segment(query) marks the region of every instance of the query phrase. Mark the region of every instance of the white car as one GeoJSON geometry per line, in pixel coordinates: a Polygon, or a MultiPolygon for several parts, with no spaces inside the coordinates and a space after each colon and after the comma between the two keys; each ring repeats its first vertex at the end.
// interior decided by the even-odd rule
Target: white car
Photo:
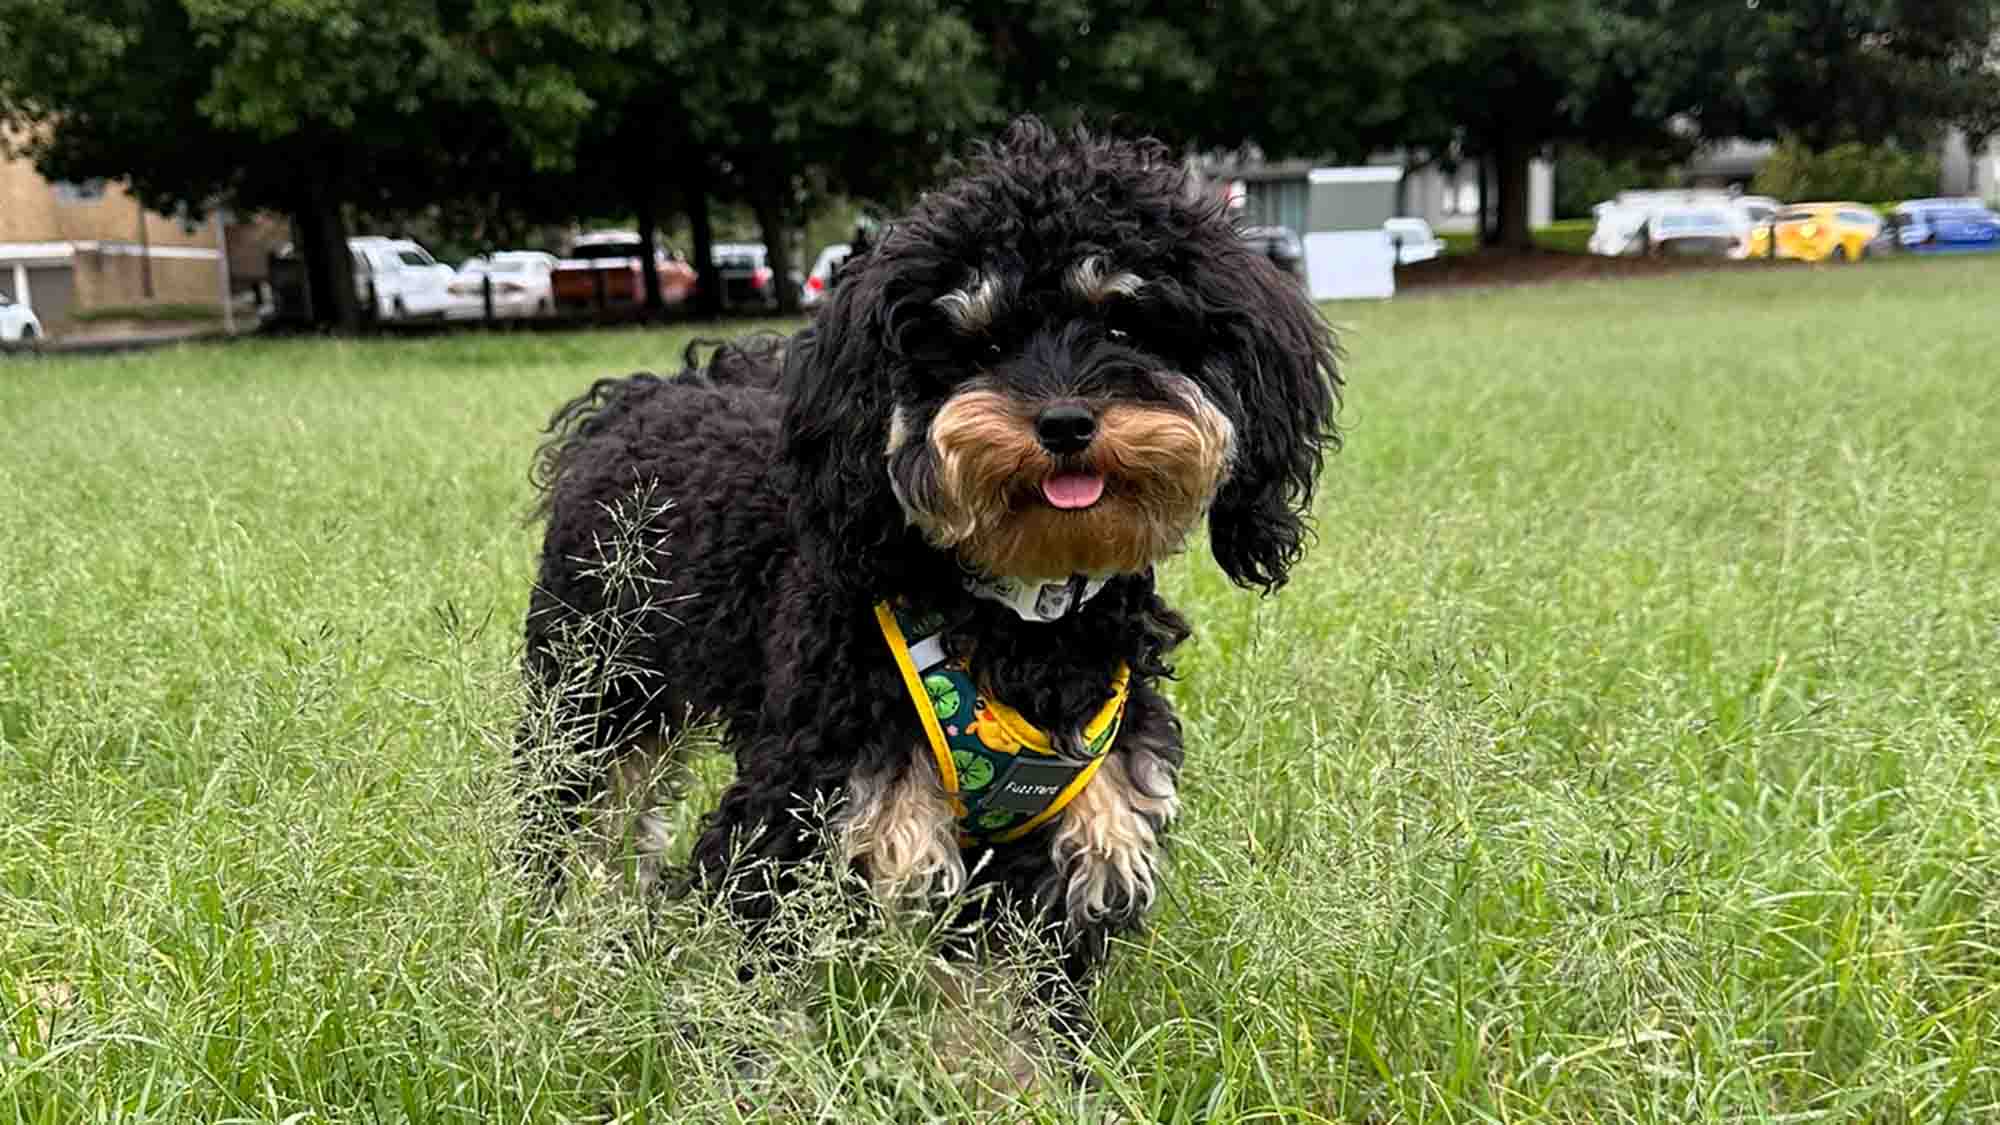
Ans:
{"type": "Polygon", "coordinates": [[[381,321],[393,321],[444,316],[453,299],[447,288],[457,275],[449,266],[439,262],[420,244],[411,240],[372,236],[349,238],[357,296],[365,305],[372,299],[374,316],[381,321]]]}
{"type": "Polygon", "coordinates": [[[836,243],[825,247],[820,253],[806,278],[801,296],[801,307],[807,309],[817,307],[830,292],[834,273],[851,254],[851,245],[846,243],[836,243]]]}
{"type": "Polygon", "coordinates": [[[30,307],[16,303],[8,296],[0,293],[0,344],[30,344],[40,339],[43,335],[42,325],[30,307]]]}
{"type": "MultiPolygon", "coordinates": [[[[1740,258],[1748,253],[1752,232],[1767,225],[1780,207],[1777,201],[1767,196],[1735,194],[1711,189],[1628,190],[1593,207],[1595,224],[1587,246],[1591,253],[1609,256],[1643,255],[1657,251],[1688,252],[1699,245],[1701,253],[1717,253],[1740,258]],[[1730,229],[1735,244],[1726,247],[1714,242],[1699,243],[1687,233],[1694,227],[1713,226],[1718,214],[1730,229]],[[1692,211],[1704,212],[1697,223],[1692,211]]],[[[1713,234],[1705,233],[1695,237],[1714,238],[1713,234]]]]}
{"type": "Polygon", "coordinates": [[[1396,249],[1398,265],[1408,265],[1437,258],[1445,252],[1445,242],[1436,235],[1425,219],[1413,217],[1398,217],[1386,220],[1382,227],[1396,249]]]}
{"type": "Polygon", "coordinates": [[[1650,216],[1647,227],[1650,254],[1702,257],[1742,257],[1747,249],[1749,222],[1739,211],[1719,206],[1662,207],[1650,216]]]}
{"type": "Polygon", "coordinates": [[[447,320],[477,320],[486,317],[485,284],[490,277],[492,284],[493,315],[495,319],[540,317],[553,313],[552,274],[558,262],[554,255],[533,251],[500,251],[486,258],[474,258],[462,263],[446,289],[452,300],[445,313],[447,320]]]}

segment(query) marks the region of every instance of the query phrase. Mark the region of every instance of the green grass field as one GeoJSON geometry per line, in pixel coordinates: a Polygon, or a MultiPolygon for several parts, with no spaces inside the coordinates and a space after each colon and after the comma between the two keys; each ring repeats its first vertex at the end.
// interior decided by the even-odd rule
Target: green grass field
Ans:
{"type": "Polygon", "coordinates": [[[1204,556],[1169,566],[1164,584],[1199,625],[1171,691],[1187,721],[1189,805],[1157,924],[1119,952],[1098,1003],[1097,1088],[993,1108],[928,1046],[944,1019],[922,988],[921,944],[902,932],[822,936],[791,971],[737,982],[734,933],[688,908],[585,892],[545,917],[507,874],[506,763],[519,625],[535,546],[525,474],[540,421],[594,376],[674,362],[678,333],[239,344],[120,357],[0,363],[0,1122],[950,1121],[1473,1122],[1988,1122],[2000,1117],[2000,371],[1993,330],[2000,261],[1952,260],[1525,289],[1332,308],[1348,350],[1347,450],[1328,464],[1316,551],[1273,600],[1231,590],[1204,556]]]}

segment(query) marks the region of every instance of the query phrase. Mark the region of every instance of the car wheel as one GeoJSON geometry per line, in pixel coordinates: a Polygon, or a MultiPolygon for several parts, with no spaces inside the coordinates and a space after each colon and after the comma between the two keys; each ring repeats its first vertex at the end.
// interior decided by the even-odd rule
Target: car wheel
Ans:
{"type": "Polygon", "coordinates": [[[1837,244],[1833,249],[1830,255],[1830,260],[1837,262],[1844,262],[1848,260],[1849,256],[1845,246],[1842,244],[1837,244]]]}
{"type": "Polygon", "coordinates": [[[535,308],[535,315],[538,317],[548,317],[551,313],[550,303],[547,299],[537,300],[535,308]]]}
{"type": "Polygon", "coordinates": [[[36,326],[32,324],[23,324],[18,338],[19,342],[26,344],[31,344],[38,338],[38,334],[36,326]]]}
{"type": "Polygon", "coordinates": [[[400,321],[407,318],[408,315],[406,306],[404,302],[401,298],[396,298],[392,305],[391,319],[400,321]]]}

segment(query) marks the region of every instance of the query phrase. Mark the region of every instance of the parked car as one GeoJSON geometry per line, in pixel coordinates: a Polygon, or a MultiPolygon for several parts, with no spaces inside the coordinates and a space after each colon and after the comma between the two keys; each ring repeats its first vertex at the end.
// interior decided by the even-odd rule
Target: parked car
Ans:
{"type": "Polygon", "coordinates": [[[1748,226],[1744,219],[1719,206],[1680,206],[1659,208],[1648,216],[1644,228],[1648,252],[1655,255],[1710,257],[1742,256],[1746,245],[1748,226]]]}
{"type": "Polygon", "coordinates": [[[716,243],[712,248],[712,260],[721,288],[724,308],[754,308],[775,309],[778,304],[778,291],[768,261],[768,251],[763,243],[716,243]]]}
{"type": "Polygon", "coordinates": [[[1772,197],[1743,195],[1734,198],[1733,204],[1752,229],[1769,224],[1782,207],[1781,203],[1772,197]]]}
{"type": "Polygon", "coordinates": [[[451,300],[448,287],[456,273],[447,265],[439,262],[419,242],[378,236],[361,236],[348,239],[357,295],[367,310],[372,299],[372,312],[378,320],[395,321],[443,316],[451,300]]]}
{"type": "Polygon", "coordinates": [[[535,251],[501,251],[488,257],[474,258],[462,263],[448,289],[453,300],[446,313],[447,319],[482,319],[486,315],[485,290],[487,279],[492,283],[492,313],[495,319],[548,316],[554,311],[554,301],[551,276],[559,261],[554,255],[535,251]]]}
{"type": "Polygon", "coordinates": [[[1396,252],[1398,265],[1409,265],[1437,258],[1445,252],[1446,243],[1436,235],[1425,219],[1413,217],[1397,217],[1386,220],[1383,229],[1389,236],[1396,252]]]}
{"type": "Polygon", "coordinates": [[[1241,229],[1241,236],[1251,247],[1264,255],[1283,272],[1304,279],[1304,251],[1301,237],[1286,226],[1254,226],[1241,229]]]}
{"type": "Polygon", "coordinates": [[[1907,201],[1896,206],[1890,217],[1900,249],[1923,253],[1978,252],[2000,250],[2000,216],[1973,198],[1936,198],[1907,201]]]}
{"type": "MultiPolygon", "coordinates": [[[[1879,236],[1885,225],[1881,216],[1863,204],[1851,202],[1813,202],[1787,205],[1775,215],[1777,257],[1813,262],[1828,260],[1839,262],[1860,260],[1867,256],[1870,244],[1879,236]]],[[[1770,256],[1772,224],[1752,229],[1748,254],[1754,258],[1770,256]]]]}
{"type": "MultiPolygon", "coordinates": [[[[631,231],[602,231],[581,235],[575,240],[566,257],[557,262],[551,273],[552,298],[556,309],[578,310],[629,307],[643,302],[645,292],[639,235],[631,231]]],[[[695,270],[672,249],[656,241],[654,259],[659,276],[662,300],[670,306],[684,301],[695,290],[695,270]]]]}
{"type": "Polygon", "coordinates": [[[801,297],[801,307],[810,309],[818,306],[830,292],[835,273],[851,254],[851,246],[847,243],[835,243],[822,249],[806,277],[801,297]]]}
{"type": "Polygon", "coordinates": [[[0,344],[11,345],[31,345],[43,336],[43,327],[30,306],[17,303],[4,294],[0,294],[0,344]]]}
{"type": "Polygon", "coordinates": [[[1659,228],[1663,216],[1692,209],[1719,213],[1729,228],[1735,244],[1724,252],[1738,258],[1749,253],[1751,233],[1759,226],[1767,224],[1780,205],[1768,196],[1739,195],[1712,189],[1660,189],[1624,191],[1593,207],[1594,226],[1586,247],[1591,253],[1609,256],[1643,255],[1657,251],[1681,253],[1699,247],[1703,253],[1714,249],[1714,245],[1685,241],[1694,236],[1692,220],[1682,217],[1673,221],[1676,246],[1659,245],[1659,228]]]}

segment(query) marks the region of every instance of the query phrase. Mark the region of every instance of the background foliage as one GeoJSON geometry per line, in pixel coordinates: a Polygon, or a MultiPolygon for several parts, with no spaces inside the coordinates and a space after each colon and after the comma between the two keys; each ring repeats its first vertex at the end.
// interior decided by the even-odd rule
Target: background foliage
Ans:
{"type": "Polygon", "coordinates": [[[1929,153],[1908,151],[1896,146],[1847,142],[1816,153],[1795,140],[1781,144],[1759,170],[1751,190],[1783,200],[1847,200],[1869,202],[1889,202],[1934,194],[1938,188],[1938,159],[1929,153]]]}

